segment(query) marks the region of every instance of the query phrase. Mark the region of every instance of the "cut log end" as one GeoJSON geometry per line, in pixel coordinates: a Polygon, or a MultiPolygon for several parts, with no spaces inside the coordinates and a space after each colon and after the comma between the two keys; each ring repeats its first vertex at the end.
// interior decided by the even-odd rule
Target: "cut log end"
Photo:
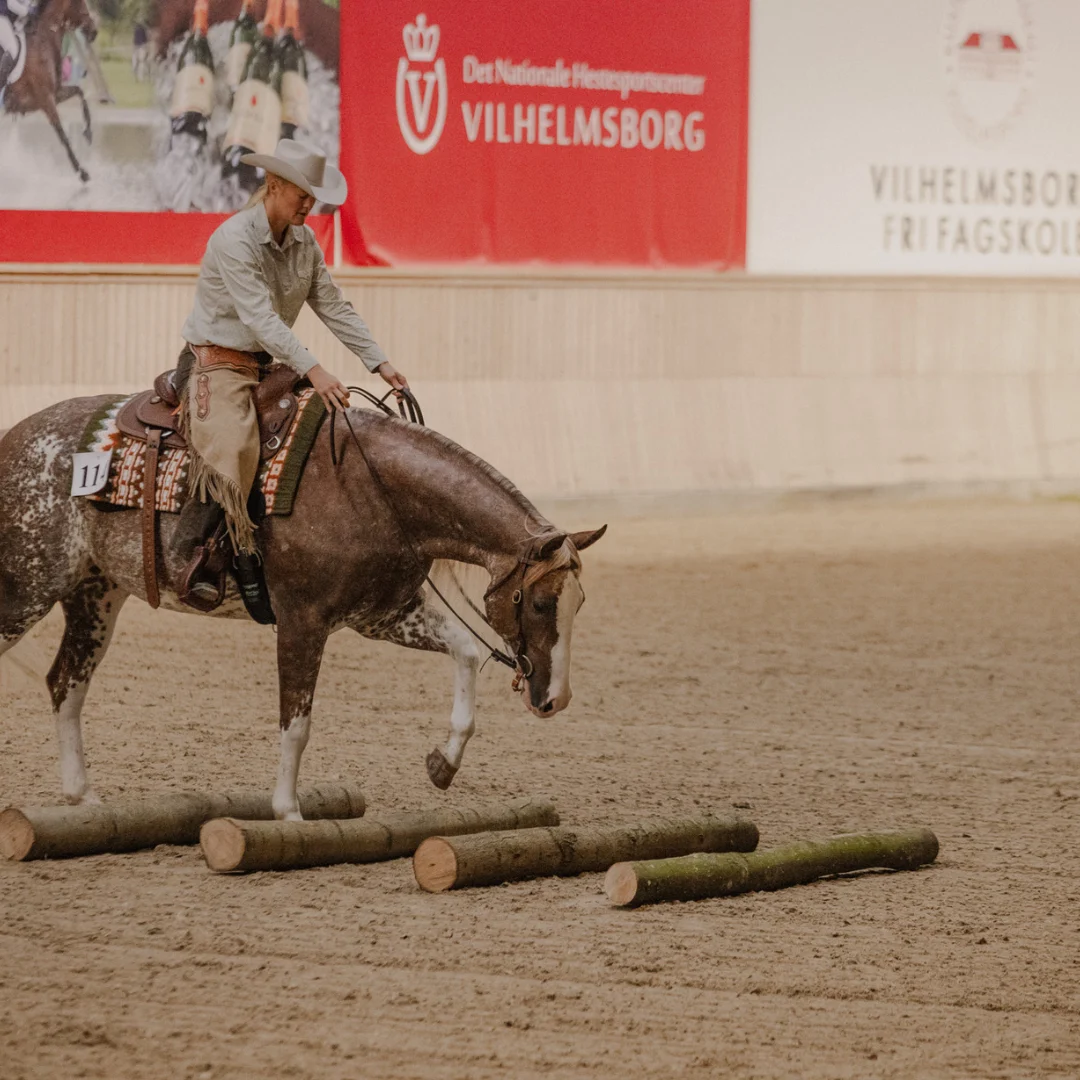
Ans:
{"type": "Polygon", "coordinates": [[[606,873],[604,885],[605,892],[610,902],[617,906],[629,906],[635,901],[638,885],[638,879],[631,863],[627,862],[613,864],[606,873]]]}
{"type": "Polygon", "coordinates": [[[416,850],[413,863],[416,880],[421,888],[429,892],[439,892],[451,889],[456,882],[458,869],[457,858],[452,846],[440,837],[432,837],[423,841],[416,850]]]}
{"type": "Polygon", "coordinates": [[[0,855],[10,860],[17,861],[24,860],[31,851],[35,838],[33,826],[26,816],[16,808],[9,808],[0,813],[0,855]]]}
{"type": "Polygon", "coordinates": [[[209,821],[202,825],[200,832],[200,842],[208,867],[215,872],[224,873],[235,871],[242,861],[245,850],[245,838],[242,830],[232,819],[224,818],[209,821]]]}

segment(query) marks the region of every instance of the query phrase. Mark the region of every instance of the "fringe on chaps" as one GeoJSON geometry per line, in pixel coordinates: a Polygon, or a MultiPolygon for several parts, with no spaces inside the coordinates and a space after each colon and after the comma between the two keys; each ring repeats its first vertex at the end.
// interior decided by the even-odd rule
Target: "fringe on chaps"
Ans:
{"type": "Polygon", "coordinates": [[[181,402],[178,427],[187,440],[191,453],[189,472],[190,497],[216,502],[224,509],[229,536],[239,554],[256,553],[255,528],[246,506],[258,471],[260,451],[258,423],[252,393],[259,380],[258,363],[252,355],[210,346],[192,346],[196,360],[181,402]]]}

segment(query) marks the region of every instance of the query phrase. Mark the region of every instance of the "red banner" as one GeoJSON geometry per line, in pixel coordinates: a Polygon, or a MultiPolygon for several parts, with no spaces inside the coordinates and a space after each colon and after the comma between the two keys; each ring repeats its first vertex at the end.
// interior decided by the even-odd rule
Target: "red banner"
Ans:
{"type": "MultiPolygon", "coordinates": [[[[136,4],[106,4],[98,0],[38,0],[34,34],[14,23],[18,62],[0,108],[0,262],[53,263],[187,264],[200,262],[209,236],[227,215],[243,207],[263,175],[243,162],[245,152],[273,152],[279,137],[295,135],[336,162],[339,150],[339,0],[296,0],[287,4],[234,0],[143,0],[136,4]],[[94,31],[97,20],[108,30],[108,44],[94,31]],[[50,122],[48,113],[59,103],[59,122],[50,122]]],[[[334,250],[333,217],[309,220],[328,256],[334,250]]]]}
{"type": "MultiPolygon", "coordinates": [[[[0,262],[19,263],[111,263],[133,265],[184,265],[200,263],[211,233],[225,220],[227,215],[207,214],[161,214],[106,212],[0,211],[0,262]]],[[[333,260],[334,218],[328,214],[308,218],[327,260],[333,260]]]]}
{"type": "Polygon", "coordinates": [[[351,200],[341,213],[345,251],[350,262],[384,260],[392,264],[469,261],[732,267],[744,265],[750,0],[594,0],[586,5],[577,0],[436,0],[417,11],[418,0],[353,1],[342,7],[342,167],[351,183],[351,200]]]}

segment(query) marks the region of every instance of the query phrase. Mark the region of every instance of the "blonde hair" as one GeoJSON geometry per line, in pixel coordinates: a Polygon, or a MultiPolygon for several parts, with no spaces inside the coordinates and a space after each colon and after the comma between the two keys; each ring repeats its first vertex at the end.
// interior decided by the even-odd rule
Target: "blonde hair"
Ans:
{"type": "Polygon", "coordinates": [[[244,210],[249,209],[265,201],[269,191],[268,183],[264,182],[251,196],[243,208],[244,210]]]}

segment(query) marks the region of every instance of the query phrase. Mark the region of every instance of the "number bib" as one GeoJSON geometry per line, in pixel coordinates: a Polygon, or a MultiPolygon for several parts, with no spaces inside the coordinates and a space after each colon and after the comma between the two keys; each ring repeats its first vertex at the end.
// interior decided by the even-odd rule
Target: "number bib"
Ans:
{"type": "Polygon", "coordinates": [[[73,454],[73,471],[71,495],[75,496],[95,494],[103,489],[108,481],[110,465],[114,450],[87,452],[73,454]]]}

